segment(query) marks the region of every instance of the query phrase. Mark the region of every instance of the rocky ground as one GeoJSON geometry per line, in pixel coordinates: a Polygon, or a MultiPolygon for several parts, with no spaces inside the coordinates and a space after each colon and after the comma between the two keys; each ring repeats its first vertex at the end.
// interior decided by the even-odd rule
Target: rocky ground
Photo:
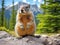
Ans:
{"type": "Polygon", "coordinates": [[[10,35],[6,32],[4,31],[0,31],[0,45],[60,45],[60,34],[52,35],[53,36],[41,35],[37,36],[36,34],[37,37],[27,36],[21,39],[17,39],[17,38],[10,35]],[[39,36],[40,36],[40,37],[39,38],[39,36]]]}

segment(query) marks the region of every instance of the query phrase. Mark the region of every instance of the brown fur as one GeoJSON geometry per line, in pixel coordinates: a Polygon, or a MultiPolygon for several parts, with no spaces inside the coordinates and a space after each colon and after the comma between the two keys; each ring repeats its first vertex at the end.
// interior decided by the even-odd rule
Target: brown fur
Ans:
{"type": "Polygon", "coordinates": [[[24,13],[19,13],[17,17],[18,19],[18,21],[16,22],[15,31],[18,36],[22,36],[29,35],[33,35],[35,31],[35,24],[33,20],[34,20],[32,13],[28,12],[29,13],[26,13],[22,14],[24,13]],[[24,29],[24,30],[21,29],[19,23],[18,22],[19,22],[23,23],[24,29]],[[27,23],[28,23],[31,22],[31,24],[29,28],[27,30],[27,23]]]}

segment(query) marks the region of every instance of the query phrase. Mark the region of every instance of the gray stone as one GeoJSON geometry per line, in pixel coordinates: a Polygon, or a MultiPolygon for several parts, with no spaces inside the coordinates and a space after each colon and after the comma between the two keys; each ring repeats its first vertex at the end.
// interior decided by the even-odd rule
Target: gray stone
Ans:
{"type": "MultiPolygon", "coordinates": [[[[60,38],[57,37],[60,37],[60,35],[56,36],[57,35],[52,36],[42,35],[37,35],[37,36],[41,36],[39,38],[32,36],[28,36],[24,37],[21,39],[17,39],[17,38],[10,35],[6,32],[4,31],[0,31],[0,45],[60,45],[60,38]]],[[[36,35],[35,35],[35,36],[36,36],[36,35]]]]}
{"type": "Polygon", "coordinates": [[[10,35],[6,32],[4,31],[0,31],[0,39],[10,37],[10,35]]]}

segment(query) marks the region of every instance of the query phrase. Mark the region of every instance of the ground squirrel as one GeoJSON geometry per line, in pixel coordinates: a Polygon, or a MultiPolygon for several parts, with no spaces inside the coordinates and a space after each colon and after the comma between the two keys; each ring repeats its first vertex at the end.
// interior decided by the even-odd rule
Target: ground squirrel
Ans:
{"type": "Polygon", "coordinates": [[[16,35],[19,37],[21,37],[27,35],[34,35],[36,29],[36,25],[33,13],[32,12],[30,9],[30,5],[24,5],[20,6],[20,7],[17,12],[16,20],[15,31],[16,35]]]}

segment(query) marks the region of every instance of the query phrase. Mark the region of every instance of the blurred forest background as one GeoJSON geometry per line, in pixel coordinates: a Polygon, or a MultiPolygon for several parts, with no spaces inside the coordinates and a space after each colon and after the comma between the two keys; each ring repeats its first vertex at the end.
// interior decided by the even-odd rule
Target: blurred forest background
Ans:
{"type": "MultiPolygon", "coordinates": [[[[42,9],[43,13],[39,14],[39,13],[35,16],[36,24],[36,33],[40,34],[41,33],[59,33],[60,31],[60,0],[44,0],[44,3],[38,6],[40,6],[40,9],[42,9]]],[[[17,11],[16,13],[17,9],[16,11],[14,5],[14,0],[12,0],[12,5],[13,3],[11,14],[10,19],[7,19],[6,18],[4,14],[5,14],[5,6],[4,8],[5,4],[4,6],[5,3],[4,2],[5,0],[0,1],[2,2],[1,6],[2,6],[0,13],[0,30],[2,30],[6,31],[10,33],[13,33],[14,31],[15,24],[16,20],[16,15],[17,11]],[[7,24],[7,20],[10,22],[8,23],[7,24]]],[[[8,14],[7,13],[7,15],[8,15],[8,14]]]]}

